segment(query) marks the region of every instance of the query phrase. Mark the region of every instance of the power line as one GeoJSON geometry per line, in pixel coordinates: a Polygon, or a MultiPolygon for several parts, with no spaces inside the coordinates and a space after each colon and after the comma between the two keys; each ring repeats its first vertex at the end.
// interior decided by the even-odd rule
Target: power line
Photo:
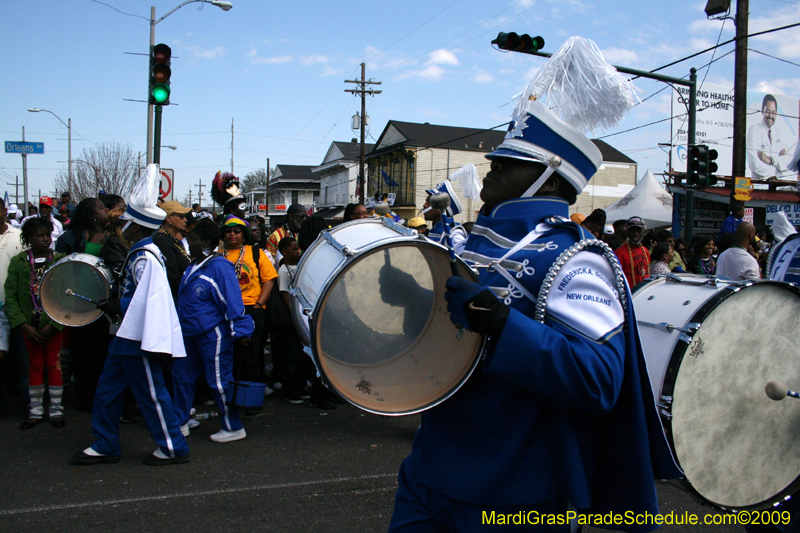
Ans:
{"type": "Polygon", "coordinates": [[[790,64],[794,66],[800,67],[800,64],[796,63],[780,58],[771,55],[748,47],[748,51],[752,52],[783,62],[790,64]]]}

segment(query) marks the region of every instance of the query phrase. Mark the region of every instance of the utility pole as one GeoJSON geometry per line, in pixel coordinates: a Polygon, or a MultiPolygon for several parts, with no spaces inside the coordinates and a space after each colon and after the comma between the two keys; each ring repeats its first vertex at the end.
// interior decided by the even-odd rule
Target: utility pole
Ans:
{"type": "Polygon", "coordinates": [[[265,194],[266,214],[265,219],[268,226],[270,219],[270,201],[269,192],[270,170],[270,158],[267,158],[266,173],[266,187],[265,194]]]}
{"type": "Polygon", "coordinates": [[[200,205],[202,210],[202,189],[205,185],[202,182],[202,180],[199,180],[197,185],[198,187],[198,202],[200,205]]]}
{"type": "MultiPolygon", "coordinates": [[[[22,155],[23,177],[24,201],[24,214],[26,217],[29,216],[28,196],[28,189],[27,166],[27,154],[23,153],[22,155]]],[[[22,142],[25,142],[25,128],[23,125],[22,130],[22,142]]]]}
{"type": "Polygon", "coordinates": [[[361,63],[361,80],[345,80],[345,83],[354,83],[360,88],[356,89],[348,89],[344,91],[354,94],[360,94],[361,98],[360,144],[360,156],[358,181],[359,193],[359,202],[363,204],[365,201],[365,150],[364,146],[365,138],[365,126],[366,118],[365,97],[368,93],[369,95],[382,94],[380,90],[367,89],[367,85],[379,85],[383,82],[368,80],[365,79],[365,63],[361,63]]]}
{"type": "Polygon", "coordinates": [[[17,174],[15,183],[12,183],[6,182],[6,185],[14,185],[15,187],[15,204],[19,205],[19,177],[17,174]]]}
{"type": "Polygon", "coordinates": [[[190,187],[189,196],[189,202],[190,208],[192,205],[192,191],[190,187]]]}
{"type": "MultiPolygon", "coordinates": [[[[748,20],[749,0],[737,0],[737,11],[735,20],[736,34],[734,89],[733,147],[732,156],[732,177],[745,177],[746,159],[746,130],[747,108],[747,72],[748,20]]],[[[731,198],[734,193],[732,189],[731,198]]]]}
{"type": "Polygon", "coordinates": [[[234,118],[232,118],[231,133],[231,174],[234,174],[234,118]]]}

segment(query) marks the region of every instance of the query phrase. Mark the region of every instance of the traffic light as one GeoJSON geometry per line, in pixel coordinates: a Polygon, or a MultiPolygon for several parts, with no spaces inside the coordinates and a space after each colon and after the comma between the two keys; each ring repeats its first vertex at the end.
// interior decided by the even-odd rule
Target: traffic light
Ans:
{"type": "Polygon", "coordinates": [[[708,147],[705,145],[694,145],[689,152],[689,159],[687,163],[687,179],[688,185],[696,187],[704,187],[707,180],[708,152],[708,147]]]}
{"type": "Polygon", "coordinates": [[[162,43],[151,47],[150,56],[149,82],[148,103],[152,105],[169,105],[171,68],[170,69],[171,57],[171,51],[170,47],[162,43]]]}
{"type": "Polygon", "coordinates": [[[707,156],[708,160],[707,173],[707,185],[714,185],[718,182],[718,178],[714,175],[718,170],[718,166],[715,161],[718,156],[718,152],[713,149],[709,149],[707,156]]]}
{"type": "Polygon", "coordinates": [[[527,34],[519,35],[513,32],[509,33],[500,32],[495,40],[490,42],[496,45],[499,49],[527,53],[533,53],[543,48],[545,43],[543,38],[539,36],[533,37],[527,34]]]}

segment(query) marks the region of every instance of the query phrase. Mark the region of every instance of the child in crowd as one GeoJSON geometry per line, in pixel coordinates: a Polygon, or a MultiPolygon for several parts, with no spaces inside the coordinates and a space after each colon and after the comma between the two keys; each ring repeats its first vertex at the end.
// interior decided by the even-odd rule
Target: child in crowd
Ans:
{"type": "MultiPolygon", "coordinates": [[[[335,409],[336,407],[331,395],[324,387],[318,379],[312,362],[303,352],[300,339],[294,328],[287,328],[287,332],[282,334],[280,341],[276,338],[276,345],[282,346],[289,361],[288,366],[289,374],[284,385],[285,398],[292,404],[301,404],[303,399],[310,399],[311,406],[327,410],[335,409]],[[313,383],[310,396],[305,392],[306,381],[313,383]]],[[[282,257],[278,275],[280,295],[287,307],[292,308],[288,289],[295,277],[298,263],[302,254],[298,241],[290,237],[285,237],[279,242],[278,249],[282,257]]]]}
{"type": "Polygon", "coordinates": [[[44,272],[64,254],[54,254],[50,247],[52,240],[52,222],[47,218],[31,218],[26,221],[22,228],[22,241],[31,247],[12,258],[8,268],[8,275],[5,283],[6,305],[11,327],[20,327],[29,356],[29,383],[30,405],[29,418],[21,424],[20,429],[29,429],[40,423],[43,417],[44,374],[47,367],[50,400],[49,415],[51,426],[59,428],[65,425],[62,403],[63,385],[60,361],[61,333],[63,326],[53,321],[42,308],[39,292],[39,288],[44,272]]]}

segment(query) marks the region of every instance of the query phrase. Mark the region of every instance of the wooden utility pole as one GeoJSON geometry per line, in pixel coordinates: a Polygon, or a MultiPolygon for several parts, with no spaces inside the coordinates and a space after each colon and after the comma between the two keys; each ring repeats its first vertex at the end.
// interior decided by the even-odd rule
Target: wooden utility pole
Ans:
{"type": "Polygon", "coordinates": [[[345,83],[355,83],[360,88],[354,89],[348,89],[344,91],[354,94],[360,94],[361,98],[360,142],[360,157],[358,183],[359,191],[359,202],[363,204],[365,201],[365,150],[364,146],[365,138],[365,123],[366,119],[365,96],[367,95],[382,94],[380,90],[367,89],[367,85],[381,85],[380,81],[365,80],[365,63],[361,63],[361,80],[345,80],[345,83]]]}
{"type": "Polygon", "coordinates": [[[198,187],[198,202],[200,206],[202,210],[202,189],[205,185],[202,182],[202,180],[199,180],[197,185],[198,187]]]}
{"type": "MultiPolygon", "coordinates": [[[[733,139],[732,164],[732,177],[744,177],[746,165],[746,131],[747,109],[747,72],[748,20],[749,0],[737,0],[737,11],[735,21],[736,31],[734,100],[733,139]]],[[[732,189],[731,198],[734,193],[732,189]]]]}

